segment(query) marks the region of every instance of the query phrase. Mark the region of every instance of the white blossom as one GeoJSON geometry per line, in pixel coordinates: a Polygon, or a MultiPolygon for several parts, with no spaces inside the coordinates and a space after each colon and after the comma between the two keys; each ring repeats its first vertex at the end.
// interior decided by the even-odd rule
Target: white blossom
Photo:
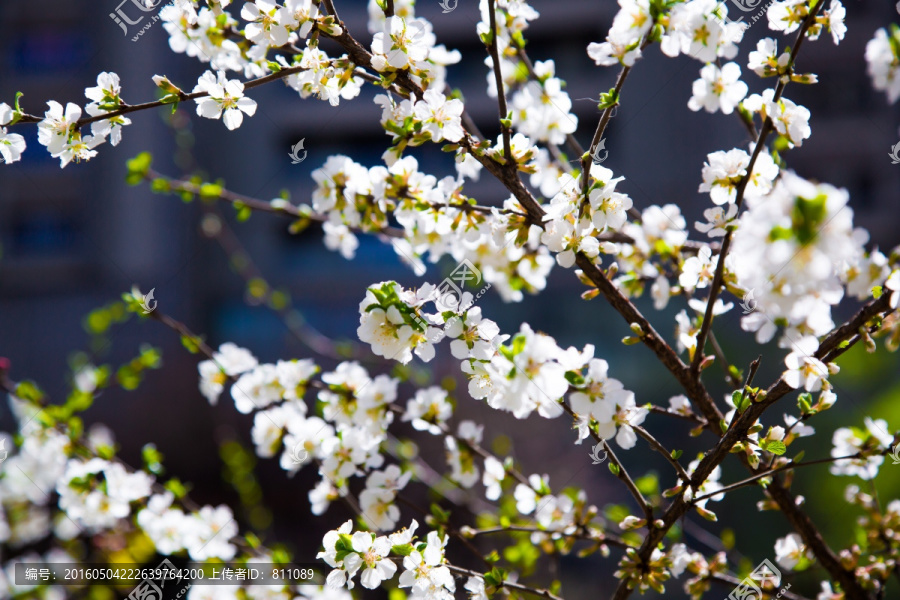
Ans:
{"type": "Polygon", "coordinates": [[[830,472],[835,475],[857,476],[864,480],[870,480],[875,478],[884,460],[883,452],[891,448],[894,438],[889,432],[889,427],[887,422],[881,419],[873,419],[866,417],[864,421],[866,429],[850,428],[840,428],[835,431],[832,439],[833,447],[831,453],[832,458],[839,458],[856,456],[860,457],[832,462],[830,472]]]}
{"type": "Polygon", "coordinates": [[[775,546],[776,560],[779,565],[789,570],[794,569],[803,559],[812,560],[812,553],[805,545],[800,537],[798,533],[790,533],[786,537],[780,538],[776,541],[775,546]]]}
{"type": "Polygon", "coordinates": [[[886,29],[882,28],[875,31],[875,37],[866,44],[865,57],[867,64],[868,73],[876,90],[885,92],[891,105],[900,98],[900,55],[897,46],[900,41],[900,29],[893,29],[890,34],[886,29]]]}
{"type": "Polygon", "coordinates": [[[229,80],[221,70],[216,75],[207,70],[200,78],[192,93],[204,93],[208,96],[196,99],[198,115],[210,119],[222,119],[228,129],[233,130],[239,127],[243,123],[243,113],[251,117],[256,113],[257,103],[253,100],[244,96],[244,84],[238,80],[229,80]]]}
{"type": "Polygon", "coordinates": [[[216,404],[228,378],[235,376],[255,368],[258,364],[257,360],[248,350],[241,348],[230,342],[226,342],[219,347],[218,351],[214,353],[212,359],[203,361],[198,364],[198,370],[200,374],[200,390],[212,405],[216,404]]]}
{"type": "Polygon", "coordinates": [[[435,143],[444,140],[452,142],[458,142],[463,138],[464,134],[461,123],[461,115],[464,109],[462,101],[458,99],[452,99],[448,101],[444,95],[432,88],[424,92],[423,99],[415,103],[414,110],[416,118],[423,123],[423,128],[435,143]]]}
{"type": "Polygon", "coordinates": [[[740,80],[741,71],[739,65],[730,61],[721,68],[711,63],[703,67],[700,72],[701,78],[695,81],[693,85],[693,95],[687,104],[692,111],[698,111],[702,108],[710,114],[720,110],[725,114],[731,114],[735,108],[746,95],[748,90],[747,84],[740,80]]]}
{"type": "Polygon", "coordinates": [[[421,431],[426,431],[434,435],[440,435],[442,425],[452,416],[453,408],[449,401],[447,392],[439,387],[433,386],[425,389],[418,390],[413,398],[408,401],[402,421],[411,421],[414,428],[421,431]]]}

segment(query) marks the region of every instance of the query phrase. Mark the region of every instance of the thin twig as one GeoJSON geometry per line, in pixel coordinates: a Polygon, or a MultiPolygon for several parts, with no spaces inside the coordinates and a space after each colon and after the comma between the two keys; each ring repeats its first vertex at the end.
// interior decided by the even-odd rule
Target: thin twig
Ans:
{"type": "MultiPolygon", "coordinates": [[[[562,600],[564,599],[546,589],[533,588],[516,582],[504,581],[499,586],[513,590],[517,590],[546,598],[549,600],[562,600]]],[[[450,571],[473,577],[483,578],[483,574],[478,572],[448,564],[446,565],[450,571]]]]}
{"type": "MultiPolygon", "coordinates": [[[[616,468],[616,475],[626,486],[636,501],[644,515],[649,527],[653,527],[654,516],[652,508],[638,488],[623,465],[605,439],[601,438],[594,430],[589,428],[590,434],[598,443],[602,444],[604,449],[607,453],[610,461],[616,468]]],[[[573,417],[573,420],[577,419],[577,415],[565,401],[560,404],[568,414],[573,417]]]]}
{"type": "Polygon", "coordinates": [[[488,47],[493,64],[493,68],[497,92],[505,157],[507,161],[507,166],[515,169],[515,165],[511,150],[510,134],[510,127],[503,122],[508,118],[508,110],[503,79],[501,69],[501,65],[498,51],[497,38],[499,34],[496,19],[496,4],[495,0],[488,0],[488,9],[490,28],[491,29],[490,36],[491,41],[488,47]]]}
{"type": "Polygon", "coordinates": [[[662,444],[645,429],[637,425],[630,426],[656,450],[667,459],[667,460],[675,469],[681,479],[685,482],[690,482],[690,477],[681,465],[662,444]]]}
{"type": "MultiPolygon", "coordinates": [[[[716,270],[711,285],[701,329],[697,337],[696,353],[691,364],[691,373],[695,378],[699,378],[700,372],[700,365],[703,358],[706,340],[714,318],[713,309],[724,279],[725,262],[732,242],[734,229],[728,229],[718,256],[716,270]]],[[[775,129],[771,117],[767,116],[757,139],[745,173],[736,187],[735,204],[740,212],[746,189],[752,177],[755,164],[765,144],[767,137],[775,129]]],[[[820,1],[809,12],[801,27],[791,52],[789,63],[786,68],[791,70],[806,33],[811,25],[815,22],[816,15],[826,2],[820,1]]],[[[774,91],[773,102],[779,101],[789,80],[780,77],[774,91]]]]}

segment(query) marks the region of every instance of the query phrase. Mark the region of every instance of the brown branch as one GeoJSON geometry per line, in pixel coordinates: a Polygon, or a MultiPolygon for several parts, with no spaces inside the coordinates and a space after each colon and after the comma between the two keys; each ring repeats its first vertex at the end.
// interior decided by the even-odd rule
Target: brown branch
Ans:
{"type": "MultiPolygon", "coordinates": [[[[321,223],[327,222],[327,217],[313,213],[306,213],[296,206],[286,203],[280,206],[273,206],[271,203],[222,188],[218,195],[206,196],[200,186],[190,181],[170,178],[149,168],[146,176],[147,180],[162,179],[166,181],[172,186],[169,192],[185,192],[199,196],[212,198],[231,203],[240,203],[255,211],[281,215],[321,223]]],[[[387,226],[381,229],[372,231],[362,229],[358,227],[348,226],[348,229],[357,233],[382,235],[392,238],[402,238],[406,236],[403,230],[387,226]]]]}
{"type": "MultiPolygon", "coordinates": [[[[551,600],[562,600],[564,599],[546,589],[533,588],[519,583],[508,581],[503,581],[500,587],[504,587],[512,590],[516,590],[539,596],[551,600]]],[[[483,574],[478,572],[448,564],[445,565],[450,571],[469,576],[483,578],[483,574]]]]}
{"type": "MultiPolygon", "coordinates": [[[[615,104],[604,110],[599,121],[586,155],[582,155],[581,160],[582,172],[581,176],[582,182],[582,190],[585,200],[588,198],[588,187],[590,167],[593,159],[593,156],[611,117],[612,112],[615,107],[615,104]]],[[[617,100],[625,81],[632,68],[624,65],[618,76],[614,89],[617,100]]]]}
{"type": "Polygon", "coordinates": [[[660,442],[641,426],[633,425],[631,427],[654,448],[658,452],[666,458],[669,463],[673,466],[681,479],[685,482],[690,481],[690,477],[681,465],[660,442]]]}
{"type": "Polygon", "coordinates": [[[843,457],[832,457],[797,463],[792,462],[788,464],[762,472],[732,484],[723,487],[716,491],[692,498],[694,503],[724,493],[747,486],[763,478],[771,476],[783,471],[790,470],[797,468],[827,463],[831,463],[840,460],[856,459],[861,457],[860,453],[843,457]]]}
{"type": "Polygon", "coordinates": [[[490,43],[488,47],[493,64],[493,68],[497,92],[505,157],[507,161],[507,166],[514,168],[513,155],[512,157],[510,138],[510,127],[503,122],[508,118],[508,110],[503,79],[501,69],[501,65],[498,51],[497,38],[499,33],[496,21],[496,4],[495,0],[488,0],[488,11],[490,27],[490,43]]]}
{"type": "Polygon", "coordinates": [[[490,528],[476,529],[469,529],[466,534],[473,536],[514,532],[524,532],[545,534],[552,535],[559,535],[562,537],[607,544],[622,548],[628,548],[633,547],[620,537],[590,530],[585,533],[574,532],[570,533],[555,531],[520,525],[509,525],[490,528]]]}
{"type": "MultiPolygon", "coordinates": [[[[704,355],[705,343],[711,328],[714,317],[713,312],[715,302],[723,282],[726,258],[729,252],[735,229],[729,228],[723,241],[718,257],[716,269],[711,285],[701,329],[697,337],[696,353],[691,364],[691,375],[699,380],[700,372],[700,365],[704,355]]],[[[741,179],[736,189],[735,204],[740,211],[746,189],[752,177],[754,167],[768,136],[774,129],[771,116],[767,116],[758,137],[745,174],[741,179]]],[[[817,3],[809,13],[801,26],[794,44],[787,69],[791,70],[806,33],[815,22],[816,16],[825,3],[823,1],[817,3]]],[[[779,101],[789,80],[780,77],[774,91],[773,102],[779,101]]]]}
{"type": "MultiPolygon", "coordinates": [[[[170,105],[173,103],[160,100],[134,105],[122,104],[122,108],[94,116],[81,118],[72,125],[77,128],[96,122],[139,111],[170,105]]],[[[244,83],[244,89],[251,89],[278,80],[308,69],[297,66],[293,66],[244,83]]],[[[178,93],[179,102],[193,100],[208,96],[208,92],[185,93],[178,93]]],[[[44,118],[26,114],[16,123],[40,123],[44,118]]]]}
{"type": "MultiPolygon", "coordinates": [[[[628,473],[624,466],[618,458],[607,441],[600,437],[594,430],[589,428],[591,436],[600,444],[602,444],[604,449],[608,454],[611,463],[617,467],[617,471],[615,474],[626,486],[636,501],[647,521],[647,527],[652,529],[654,526],[654,517],[653,510],[628,473]]],[[[577,419],[577,415],[566,402],[561,402],[562,407],[573,419],[577,419]]]]}

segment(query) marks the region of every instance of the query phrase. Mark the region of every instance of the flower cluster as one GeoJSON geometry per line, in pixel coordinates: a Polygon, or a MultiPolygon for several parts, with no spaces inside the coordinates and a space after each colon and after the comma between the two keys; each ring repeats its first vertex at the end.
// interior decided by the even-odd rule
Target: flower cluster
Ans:
{"type": "MultiPolygon", "coordinates": [[[[524,291],[535,292],[544,288],[554,261],[546,248],[540,244],[540,229],[524,222],[521,205],[511,199],[501,208],[493,208],[488,211],[470,210],[470,199],[461,193],[462,181],[449,177],[439,180],[418,170],[418,161],[412,156],[396,159],[389,167],[377,166],[368,169],[344,156],[330,156],[325,164],[312,173],[317,185],[312,197],[312,206],[301,206],[300,210],[327,220],[326,245],[334,249],[355,248],[354,231],[377,232],[386,229],[392,216],[403,228],[403,237],[393,241],[394,248],[401,260],[410,264],[419,275],[425,272],[423,257],[427,254],[431,263],[448,254],[459,264],[466,260],[478,268],[486,281],[495,287],[505,300],[520,301],[524,291]],[[519,235],[527,236],[525,245],[513,244],[512,238],[519,235]]],[[[458,164],[461,171],[468,168],[464,162],[458,164]]],[[[411,103],[403,101],[409,105],[405,110],[413,111],[411,103]]]]}
{"type": "Polygon", "coordinates": [[[60,497],[59,505],[73,521],[88,529],[97,529],[110,528],[120,519],[128,517],[131,513],[131,503],[147,497],[151,492],[152,479],[144,473],[130,473],[120,464],[96,458],[85,461],[72,459],[67,463],[66,468],[56,485],[56,490],[60,497]]]}
{"type": "MultiPolygon", "coordinates": [[[[83,112],[80,106],[70,102],[64,107],[58,102],[48,101],[48,109],[43,120],[38,124],[39,135],[38,140],[54,158],[59,158],[63,168],[73,161],[89,160],[97,154],[95,148],[109,139],[113,147],[121,141],[122,127],[131,124],[130,120],[120,115],[100,120],[94,120],[91,125],[91,135],[83,136],[80,125],[83,112]]],[[[97,87],[85,88],[85,96],[92,101],[85,109],[91,119],[121,109],[124,104],[120,97],[121,89],[118,74],[103,71],[97,78],[97,87]]],[[[0,148],[6,146],[7,151],[3,153],[5,162],[13,162],[19,158],[25,147],[22,137],[15,134],[6,137],[5,130],[0,129],[0,148]]],[[[0,124],[7,124],[12,116],[8,106],[4,104],[0,106],[0,124]]]]}
{"type": "Polygon", "coordinates": [[[427,598],[437,600],[452,600],[455,589],[455,583],[445,563],[444,550],[448,539],[435,531],[429,532],[423,542],[414,536],[419,524],[414,519],[410,526],[387,536],[377,536],[372,532],[360,531],[352,532],[352,522],[348,521],[339,528],[326,533],[323,539],[323,550],[316,555],[334,569],[326,576],[329,587],[351,589],[356,585],[353,580],[358,572],[361,585],[368,589],[375,589],[385,581],[392,579],[397,571],[397,566],[389,557],[393,555],[403,556],[403,571],[399,578],[399,588],[410,588],[412,598],[427,598]]]}
{"type": "Polygon", "coordinates": [[[668,15],[668,19],[660,46],[662,52],[668,56],[673,57],[684,54],[704,63],[713,63],[719,58],[733,59],[737,52],[737,45],[742,39],[745,25],[724,20],[719,17],[715,10],[727,10],[725,5],[714,0],[689,0],[672,7],[668,15]]]}
{"type": "Polygon", "coordinates": [[[632,66],[641,55],[640,42],[644,35],[650,30],[654,23],[654,19],[650,12],[650,3],[631,0],[619,0],[620,9],[616,16],[604,42],[600,43],[591,43],[588,47],[587,52],[597,65],[609,66],[618,63],[628,67],[632,66]]]}
{"type": "MultiPolygon", "coordinates": [[[[16,419],[22,440],[15,455],[11,455],[3,461],[0,480],[0,540],[14,548],[25,546],[47,536],[52,528],[50,497],[45,491],[53,490],[68,467],[67,454],[72,443],[66,435],[53,429],[41,428],[33,418],[36,409],[10,395],[10,407],[16,419]]],[[[64,517],[57,527],[59,534],[63,537],[72,537],[78,533],[77,527],[64,517]]],[[[0,447],[5,454],[9,450],[11,438],[4,433],[0,433],[0,447]]]]}
{"type": "Polygon", "coordinates": [[[577,253],[582,253],[599,263],[599,253],[616,254],[618,248],[615,244],[600,241],[596,235],[611,230],[621,230],[626,224],[628,210],[632,209],[633,203],[628,195],[616,191],[616,186],[624,177],[614,178],[611,170],[593,163],[590,169],[590,185],[585,203],[584,193],[571,175],[566,174],[560,177],[561,190],[551,199],[544,218],[546,225],[540,239],[549,249],[557,253],[556,260],[559,265],[569,269],[574,265],[577,253]]]}
{"type": "Polygon", "coordinates": [[[889,33],[885,28],[878,29],[873,39],[866,44],[865,58],[868,66],[868,72],[874,88],[887,94],[888,100],[893,105],[900,97],[900,27],[892,25],[889,33]]]}
{"type": "Polygon", "coordinates": [[[764,343],[773,337],[779,325],[786,326],[783,343],[799,339],[806,335],[822,336],[834,327],[829,308],[838,303],[844,294],[835,264],[858,264],[864,256],[865,232],[853,228],[853,212],[847,207],[848,193],[827,184],[814,184],[786,170],[768,195],[747,197],[746,202],[748,209],[739,220],[740,225],[734,236],[732,254],[734,258],[733,271],[738,287],[744,290],[753,290],[759,309],[741,319],[744,330],[757,332],[757,340],[764,343]],[[803,254],[804,260],[793,260],[799,252],[803,254]]]}
{"type": "MultiPolygon", "coordinates": [[[[796,31],[807,18],[810,8],[807,2],[800,0],[780,0],[770,4],[767,11],[769,29],[787,34],[796,31]]],[[[847,12],[839,0],[831,0],[829,6],[820,12],[806,32],[806,37],[811,40],[817,40],[823,31],[830,32],[835,45],[839,44],[846,33],[846,26],[843,22],[847,12]]]]}
{"type": "Polygon", "coordinates": [[[10,133],[4,126],[10,123],[13,119],[15,115],[14,111],[7,103],[0,103],[0,156],[5,164],[9,164],[19,161],[22,153],[26,147],[24,139],[20,134],[10,133]]]}
{"type": "Polygon", "coordinates": [[[187,551],[192,560],[202,561],[214,558],[225,560],[234,559],[238,549],[230,541],[238,534],[238,527],[230,508],[223,505],[217,507],[205,506],[196,512],[188,513],[172,505],[173,496],[171,491],[151,496],[145,508],[137,514],[137,522],[153,542],[158,552],[164,555],[169,555],[183,550],[187,551]]]}
{"type": "Polygon", "coordinates": [[[866,416],[865,421],[865,430],[853,427],[836,429],[832,438],[833,448],[831,454],[834,458],[856,457],[835,461],[830,468],[832,475],[842,475],[857,476],[864,480],[871,480],[877,475],[880,467],[884,460],[884,453],[889,450],[894,442],[894,436],[890,434],[887,422],[881,419],[874,420],[866,416]]]}

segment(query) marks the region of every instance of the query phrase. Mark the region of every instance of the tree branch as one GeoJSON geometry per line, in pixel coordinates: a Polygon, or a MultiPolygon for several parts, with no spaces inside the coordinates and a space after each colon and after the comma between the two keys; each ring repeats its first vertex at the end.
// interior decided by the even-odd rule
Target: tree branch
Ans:
{"type": "Polygon", "coordinates": [[[498,51],[497,38],[499,33],[496,21],[496,4],[495,0],[488,0],[488,10],[490,29],[490,43],[488,47],[493,64],[493,69],[497,91],[498,101],[501,123],[504,151],[508,166],[514,166],[510,140],[510,127],[504,123],[508,116],[508,110],[505,93],[505,89],[501,69],[501,65],[498,51]]]}
{"type": "MultiPolygon", "coordinates": [[[[723,282],[726,258],[728,254],[735,230],[729,228],[724,239],[718,256],[716,270],[711,285],[701,329],[697,337],[697,349],[691,364],[691,375],[699,380],[700,372],[700,365],[704,355],[706,339],[710,331],[714,317],[713,312],[715,302],[723,282]]],[[[758,137],[745,174],[741,179],[736,189],[735,204],[740,211],[746,189],[751,179],[756,162],[765,144],[767,138],[774,128],[771,117],[767,116],[758,137]]],[[[826,2],[820,0],[809,13],[801,26],[793,47],[787,69],[791,70],[806,33],[810,27],[814,24],[816,16],[826,2]]],[[[779,102],[788,81],[780,77],[774,91],[773,102],[779,102]]]]}

